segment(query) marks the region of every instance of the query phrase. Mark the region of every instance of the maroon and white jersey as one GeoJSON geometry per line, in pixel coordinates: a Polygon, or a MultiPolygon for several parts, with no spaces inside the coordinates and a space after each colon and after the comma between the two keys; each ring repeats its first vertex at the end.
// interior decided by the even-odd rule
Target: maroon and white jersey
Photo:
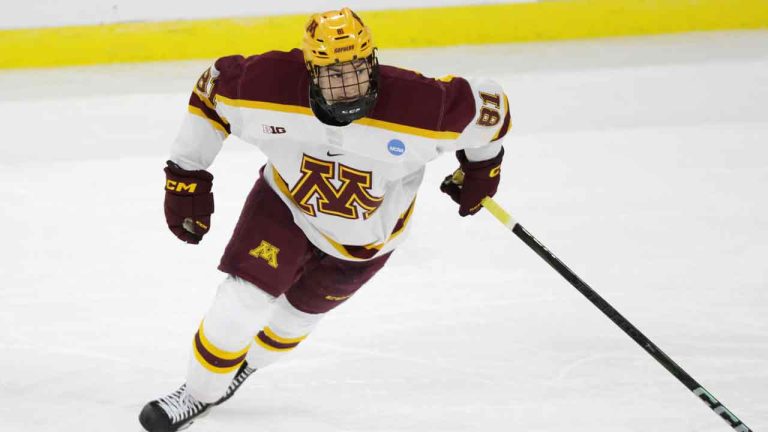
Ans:
{"type": "Polygon", "coordinates": [[[496,156],[510,124],[507,99],[499,85],[490,80],[452,77],[433,79],[412,71],[380,65],[378,100],[368,116],[342,127],[326,125],[317,119],[310,108],[309,79],[301,51],[295,49],[289,52],[271,52],[247,58],[235,56],[221,58],[200,77],[190,98],[189,113],[172,148],[171,159],[185,169],[208,169],[221,148],[223,140],[231,133],[260,148],[269,160],[263,176],[292,211],[295,222],[313,244],[328,254],[347,260],[366,260],[394,249],[405,236],[426,164],[443,153],[466,149],[470,160],[483,160],[496,156]]]}

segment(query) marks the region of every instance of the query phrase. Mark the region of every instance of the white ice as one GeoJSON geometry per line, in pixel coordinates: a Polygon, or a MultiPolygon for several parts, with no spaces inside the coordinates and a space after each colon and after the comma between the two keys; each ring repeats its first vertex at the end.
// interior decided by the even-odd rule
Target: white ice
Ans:
{"type": "MultiPolygon", "coordinates": [[[[755,431],[768,430],[768,34],[756,31],[408,51],[383,51],[380,60],[431,74],[484,75],[499,79],[509,94],[513,120],[498,200],[532,233],[755,431]]],[[[1,431],[140,431],[136,416],[144,403],[180,385],[194,332],[222,276],[215,268],[264,157],[243,142],[229,141],[213,167],[217,205],[212,231],[198,247],[181,244],[167,230],[162,212],[164,161],[185,109],[188,92],[207,61],[0,72],[0,427],[1,431]]],[[[417,206],[412,237],[370,284],[323,321],[315,333],[283,362],[257,373],[236,397],[191,427],[190,431],[377,431],[670,431],[727,431],[729,427],[538,257],[487,213],[471,218],[458,218],[455,205],[436,189],[440,179],[454,168],[456,161],[448,155],[430,165],[417,206]]]]}

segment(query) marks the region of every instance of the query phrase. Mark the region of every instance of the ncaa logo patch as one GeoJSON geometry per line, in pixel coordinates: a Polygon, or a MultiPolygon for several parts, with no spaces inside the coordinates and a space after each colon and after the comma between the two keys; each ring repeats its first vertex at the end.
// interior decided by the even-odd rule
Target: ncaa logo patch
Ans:
{"type": "Polygon", "coordinates": [[[398,139],[393,139],[388,142],[387,147],[389,153],[395,156],[400,156],[405,153],[406,148],[404,143],[398,139]]]}

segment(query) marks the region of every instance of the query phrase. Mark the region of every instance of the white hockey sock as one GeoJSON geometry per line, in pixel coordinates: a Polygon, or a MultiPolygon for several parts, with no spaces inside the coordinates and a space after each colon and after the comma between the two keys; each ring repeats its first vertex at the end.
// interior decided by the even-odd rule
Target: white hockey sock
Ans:
{"type": "Polygon", "coordinates": [[[304,340],[325,314],[311,314],[300,311],[292,306],[284,296],[280,296],[272,305],[271,313],[266,325],[256,334],[246,357],[249,366],[260,369],[281,359],[294,349],[300,342],[304,340]]]}
{"type": "Polygon", "coordinates": [[[187,387],[191,395],[199,401],[209,403],[215,402],[224,394],[234,375],[246,357],[253,335],[263,326],[274,298],[250,283],[237,277],[229,276],[220,285],[213,303],[204,318],[194,339],[187,374],[187,387]]]}

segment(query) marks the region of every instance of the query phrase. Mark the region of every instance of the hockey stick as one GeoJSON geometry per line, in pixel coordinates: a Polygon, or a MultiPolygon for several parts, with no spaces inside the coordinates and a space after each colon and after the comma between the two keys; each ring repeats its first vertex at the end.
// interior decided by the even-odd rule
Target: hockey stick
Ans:
{"type": "Polygon", "coordinates": [[[587,284],[582,280],[522,226],[518,223],[500,206],[491,197],[485,197],[481,204],[496,218],[533,250],[620,328],[682,383],[711,409],[722,418],[737,432],[751,432],[753,431],[677,364],[587,284]]]}

